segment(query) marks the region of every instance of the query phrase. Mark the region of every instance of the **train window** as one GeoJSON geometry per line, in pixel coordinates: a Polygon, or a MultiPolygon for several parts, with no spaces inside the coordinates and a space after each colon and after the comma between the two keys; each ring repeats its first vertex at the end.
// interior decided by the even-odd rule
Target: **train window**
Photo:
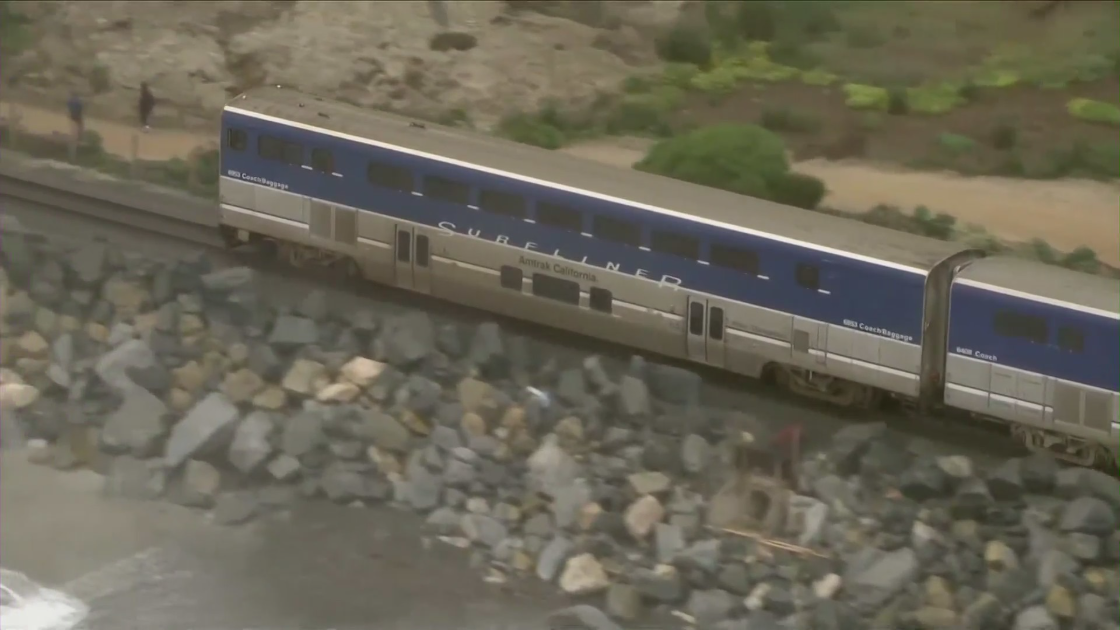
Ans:
{"type": "Polygon", "coordinates": [[[262,158],[269,160],[279,161],[283,161],[284,157],[284,147],[285,143],[281,140],[267,135],[260,135],[258,138],[258,155],[262,158]]]}
{"type": "Polygon", "coordinates": [[[479,196],[479,206],[484,211],[517,219],[523,219],[526,215],[526,203],[524,198],[515,194],[491,190],[481,190],[479,196]]]}
{"type": "Polygon", "coordinates": [[[243,130],[231,127],[227,128],[227,147],[236,151],[244,151],[248,145],[248,134],[243,130]]]}
{"type": "Polygon", "coordinates": [[[695,336],[702,336],[704,331],[704,316],[705,306],[699,302],[692,302],[689,304],[688,327],[688,334],[695,336]]]}
{"type": "Polygon", "coordinates": [[[653,230],[651,234],[651,250],[694,260],[699,259],[699,241],[692,237],[677,233],[653,230]]]}
{"type": "Polygon", "coordinates": [[[284,142],[283,161],[288,164],[297,166],[303,164],[303,148],[300,144],[289,142],[284,142]]]}
{"type": "Polygon", "coordinates": [[[439,200],[465,205],[469,204],[470,189],[466,184],[438,176],[424,176],[424,195],[439,200]]]}
{"type": "Polygon", "coordinates": [[[367,181],[376,186],[402,192],[414,192],[414,178],[412,172],[405,168],[370,161],[367,166],[367,181]]]}
{"type": "Polygon", "coordinates": [[[538,201],[536,223],[560,229],[579,233],[583,231],[581,213],[568,207],[543,201],[538,201]]]}
{"type": "Polygon", "coordinates": [[[595,216],[593,222],[593,233],[596,237],[636,247],[641,244],[641,231],[636,224],[626,221],[604,216],[595,216]]]}
{"type": "Polygon", "coordinates": [[[333,155],[329,150],[318,148],[313,148],[311,152],[311,165],[314,170],[325,173],[334,173],[333,155]]]}
{"type": "Polygon", "coordinates": [[[712,244],[710,250],[710,262],[715,265],[753,275],[759,275],[759,257],[754,251],[717,244],[712,244]]]}
{"type": "Polygon", "coordinates": [[[598,287],[591,287],[589,293],[589,307],[593,310],[605,313],[612,313],[613,307],[613,296],[611,291],[598,287]]]}
{"type": "Polygon", "coordinates": [[[724,309],[721,307],[709,307],[709,337],[713,340],[718,341],[722,341],[724,336],[724,309]]]}
{"type": "Polygon", "coordinates": [[[1046,344],[1048,340],[1048,327],[1045,320],[1041,317],[1025,315],[1007,310],[1000,310],[994,316],[993,325],[995,332],[1003,336],[1024,339],[1039,344],[1046,344]]]}
{"type": "Polygon", "coordinates": [[[536,296],[574,305],[578,305],[580,300],[580,288],[577,282],[562,279],[538,273],[533,275],[532,282],[532,292],[536,296]]]}
{"type": "Polygon", "coordinates": [[[500,268],[500,281],[502,287],[520,292],[523,285],[523,273],[521,268],[505,265],[500,268]]]}
{"type": "Polygon", "coordinates": [[[1063,326],[1058,329],[1057,339],[1059,347],[1063,350],[1070,352],[1081,353],[1084,349],[1084,337],[1083,333],[1080,329],[1069,326],[1063,326]]]}
{"type": "Polygon", "coordinates": [[[796,281],[801,287],[815,291],[819,289],[819,269],[815,266],[804,263],[798,263],[796,266],[795,275],[796,281]]]}

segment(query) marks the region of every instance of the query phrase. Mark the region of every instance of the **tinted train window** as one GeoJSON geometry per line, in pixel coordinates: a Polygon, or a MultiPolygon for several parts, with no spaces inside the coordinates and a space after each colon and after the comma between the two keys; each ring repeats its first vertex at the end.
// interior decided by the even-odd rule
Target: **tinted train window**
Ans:
{"type": "Polygon", "coordinates": [[[613,309],[613,296],[611,291],[598,287],[592,287],[589,292],[589,307],[593,310],[605,313],[611,313],[613,309]]]}
{"type": "Polygon", "coordinates": [[[578,233],[582,232],[582,218],[579,212],[568,207],[546,202],[540,200],[537,204],[537,223],[561,229],[578,233]]]}
{"type": "Polygon", "coordinates": [[[303,165],[303,148],[300,144],[289,142],[284,142],[283,159],[285,163],[292,165],[303,165]]]}
{"type": "Polygon", "coordinates": [[[479,207],[488,212],[522,220],[526,215],[526,203],[524,198],[519,195],[491,190],[481,190],[479,197],[479,207]]]}
{"type": "Polygon", "coordinates": [[[695,260],[699,258],[699,241],[692,237],[676,233],[654,230],[651,234],[651,250],[695,260]]]}
{"type": "Polygon", "coordinates": [[[519,268],[506,265],[500,268],[500,282],[502,287],[518,291],[522,291],[523,279],[523,271],[519,268]]]}
{"type": "Polygon", "coordinates": [[[373,185],[402,192],[412,192],[414,188],[414,180],[412,172],[405,168],[370,161],[367,167],[367,180],[373,185]]]}
{"type": "Polygon", "coordinates": [[[333,173],[334,169],[333,156],[331,152],[325,149],[316,148],[311,150],[311,165],[314,170],[325,173],[333,173]]]}
{"type": "Polygon", "coordinates": [[[691,302],[689,305],[688,332],[691,335],[698,336],[703,335],[704,327],[704,315],[705,309],[704,305],[698,302],[691,302]]]}
{"type": "Polygon", "coordinates": [[[1046,344],[1048,340],[1048,328],[1045,320],[1041,317],[1025,315],[1007,310],[999,310],[995,315],[993,323],[994,329],[998,334],[1007,337],[1024,339],[1039,344],[1046,344]]]}
{"type": "Polygon", "coordinates": [[[819,290],[819,269],[815,266],[803,263],[798,263],[796,267],[795,277],[797,282],[801,287],[812,290],[819,290]]]}
{"type": "Polygon", "coordinates": [[[245,131],[231,127],[227,129],[227,146],[231,149],[238,151],[242,151],[246,149],[248,144],[248,135],[245,131]]]}
{"type": "Polygon", "coordinates": [[[595,216],[593,223],[593,233],[595,237],[637,247],[641,242],[641,233],[639,227],[634,223],[603,216],[595,216]]]}
{"type": "Polygon", "coordinates": [[[534,295],[578,306],[580,299],[579,283],[542,274],[533,274],[532,289],[534,295]]]}
{"type": "Polygon", "coordinates": [[[1081,330],[1077,328],[1068,326],[1063,326],[1058,329],[1057,341],[1060,348],[1066,351],[1078,353],[1082,352],[1084,348],[1084,336],[1081,330]]]}
{"type": "Polygon", "coordinates": [[[716,244],[712,244],[710,254],[710,262],[715,265],[754,275],[759,274],[759,262],[758,255],[750,250],[716,244]]]}
{"type": "Polygon", "coordinates": [[[279,161],[283,161],[284,157],[284,142],[270,136],[262,135],[258,137],[258,155],[265,159],[279,161]]]}
{"type": "Polygon", "coordinates": [[[466,184],[438,176],[425,176],[424,181],[424,187],[423,191],[426,196],[440,200],[464,205],[468,205],[470,189],[466,184]]]}

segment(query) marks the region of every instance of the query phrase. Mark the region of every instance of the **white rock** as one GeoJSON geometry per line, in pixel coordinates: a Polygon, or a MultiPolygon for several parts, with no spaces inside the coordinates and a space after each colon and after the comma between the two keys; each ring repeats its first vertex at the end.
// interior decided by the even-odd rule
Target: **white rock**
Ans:
{"type": "Polygon", "coordinates": [[[50,347],[47,341],[37,331],[29,331],[18,338],[17,345],[18,348],[24,356],[35,357],[45,357],[50,347]]]}
{"type": "Polygon", "coordinates": [[[842,578],[833,572],[823,577],[813,583],[813,589],[814,593],[818,598],[825,599],[831,599],[838,591],[842,584],[842,578]]]}
{"type": "Polygon", "coordinates": [[[630,534],[637,540],[641,540],[648,536],[657,523],[661,522],[665,515],[665,509],[657,498],[651,495],[645,495],[637,500],[628,507],[624,515],[624,522],[630,534]]]}
{"type": "Polygon", "coordinates": [[[40,393],[38,389],[33,386],[22,383],[5,383],[0,386],[0,409],[20,409],[29,406],[39,399],[40,393]]]}
{"type": "Polygon", "coordinates": [[[0,368],[0,384],[22,384],[24,381],[22,377],[16,372],[8,368],[0,368]]]}
{"type": "Polygon", "coordinates": [[[281,384],[284,389],[290,392],[303,395],[310,395],[321,387],[320,382],[326,379],[326,367],[319,363],[304,359],[297,359],[284,377],[281,384]]]}
{"type": "Polygon", "coordinates": [[[559,580],[559,585],[564,592],[575,595],[581,595],[599,592],[608,588],[610,584],[608,576],[602,566],[592,554],[586,553],[571,558],[567,561],[559,580]]]}
{"type": "Polygon", "coordinates": [[[316,399],[321,402],[349,402],[357,398],[361,391],[357,385],[351,382],[336,382],[328,385],[319,390],[316,395],[316,399]]]}
{"type": "Polygon", "coordinates": [[[341,367],[340,375],[343,379],[363,389],[372,385],[387,366],[383,363],[363,357],[356,357],[341,367]]]}

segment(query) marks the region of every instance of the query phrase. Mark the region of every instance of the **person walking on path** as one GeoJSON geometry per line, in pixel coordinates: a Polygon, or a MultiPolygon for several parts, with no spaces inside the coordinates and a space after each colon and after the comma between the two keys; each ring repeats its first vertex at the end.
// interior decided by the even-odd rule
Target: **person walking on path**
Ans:
{"type": "Polygon", "coordinates": [[[142,82],[139,101],[139,111],[140,121],[144,131],[150,130],[149,120],[155,104],[155,98],[146,82],[142,82]]]}
{"type": "Polygon", "coordinates": [[[67,104],[68,112],[72,125],[75,143],[80,143],[84,134],[84,105],[80,97],[76,92],[72,92],[67,104]]]}

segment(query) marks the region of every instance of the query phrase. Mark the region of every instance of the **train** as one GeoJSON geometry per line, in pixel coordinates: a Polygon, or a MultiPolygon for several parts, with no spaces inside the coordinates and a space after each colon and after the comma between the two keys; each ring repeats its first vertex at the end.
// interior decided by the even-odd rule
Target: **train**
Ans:
{"type": "Polygon", "coordinates": [[[872,409],[891,399],[922,417],[968,418],[1000,423],[1023,445],[1078,465],[1115,469],[1120,441],[1120,282],[1013,257],[987,255],[973,248],[582,159],[473,132],[335,102],[280,86],[250,89],[224,106],[220,134],[220,230],[228,246],[264,248],[296,266],[313,265],[500,314],[767,381],[800,394],[851,409],[872,409]]]}

